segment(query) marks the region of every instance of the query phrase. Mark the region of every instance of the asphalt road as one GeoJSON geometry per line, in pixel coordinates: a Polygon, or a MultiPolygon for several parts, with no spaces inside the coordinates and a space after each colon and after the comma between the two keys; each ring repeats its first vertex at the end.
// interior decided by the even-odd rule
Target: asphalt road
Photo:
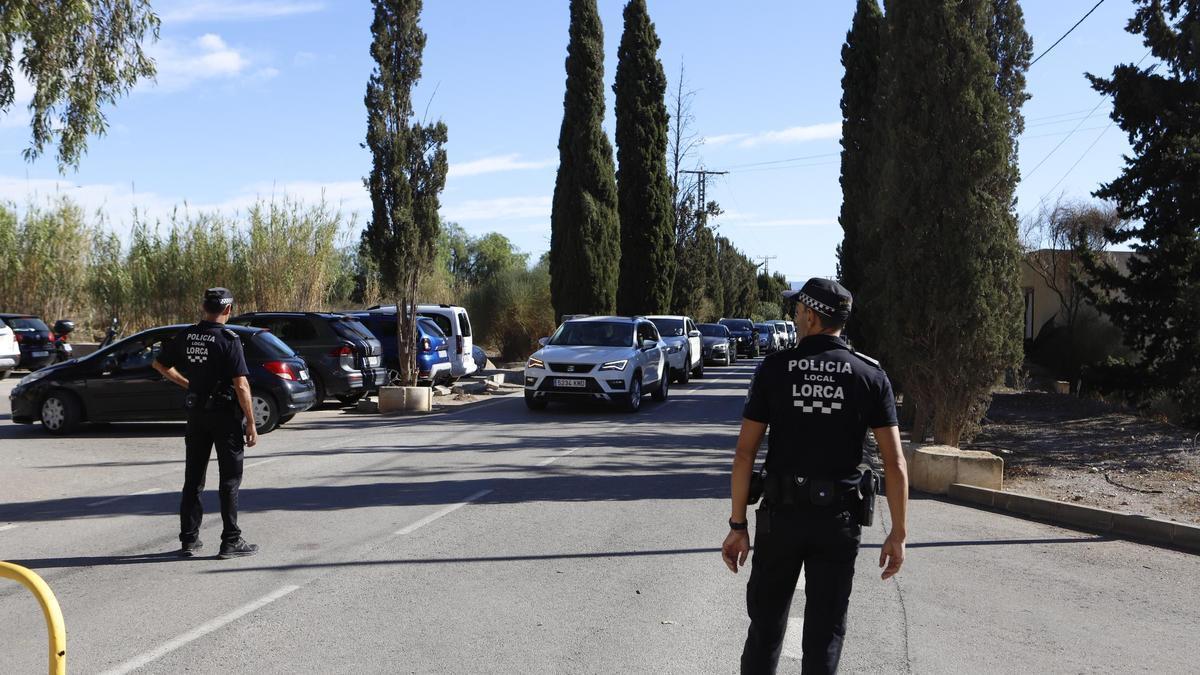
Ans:
{"type": "MultiPolygon", "coordinates": [[[[304,414],[248,451],[241,501],[244,535],[264,548],[257,557],[220,562],[215,462],[210,471],[203,558],[176,559],[177,491],[182,481],[181,424],[111,425],[59,440],[8,420],[9,379],[0,389],[0,558],[36,569],[56,591],[66,619],[72,672],[177,672],[735,673],[745,629],[744,587],[748,571],[732,576],[718,558],[728,513],[727,478],[742,400],[754,364],[742,363],[673,389],[668,403],[648,402],[635,416],[607,409],[558,407],[530,414],[517,396],[421,418],[379,418],[327,410],[304,414]]],[[[882,582],[875,567],[882,526],[865,533],[851,606],[843,672],[977,673],[1195,672],[1195,640],[1200,631],[1200,557],[1108,539],[926,499],[911,502],[909,561],[897,580],[882,582]]],[[[0,673],[35,673],[45,668],[45,631],[33,598],[15,584],[0,581],[0,673]]],[[[781,672],[798,672],[798,629],[790,633],[781,672]]],[[[796,594],[793,626],[801,620],[803,593],[796,594]]]]}

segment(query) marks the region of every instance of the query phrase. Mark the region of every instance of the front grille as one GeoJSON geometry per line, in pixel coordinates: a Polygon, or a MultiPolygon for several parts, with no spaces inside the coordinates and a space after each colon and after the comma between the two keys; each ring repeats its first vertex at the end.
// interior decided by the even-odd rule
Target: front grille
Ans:
{"type": "Polygon", "coordinates": [[[595,368],[595,364],[575,364],[553,363],[549,363],[548,366],[552,372],[563,373],[586,373],[590,372],[595,368]]]}

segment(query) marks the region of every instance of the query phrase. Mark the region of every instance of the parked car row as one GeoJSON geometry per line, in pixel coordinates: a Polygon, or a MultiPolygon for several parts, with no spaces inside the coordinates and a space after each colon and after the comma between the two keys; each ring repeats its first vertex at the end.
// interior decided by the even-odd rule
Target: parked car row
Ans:
{"type": "Polygon", "coordinates": [[[525,402],[530,410],[544,410],[551,401],[573,401],[590,400],[614,403],[630,412],[636,412],[647,394],[659,401],[667,399],[671,382],[687,383],[691,377],[703,377],[706,365],[733,365],[741,354],[751,357],[796,345],[794,326],[775,327],[774,322],[755,325],[749,319],[722,319],[717,323],[696,324],[690,317],[661,315],[632,317],[567,315],[554,334],[539,341],[541,347],[529,357],[524,368],[525,402]]]}
{"type": "MultiPolygon", "coordinates": [[[[267,433],[330,396],[349,405],[382,386],[396,382],[400,374],[395,306],[348,312],[250,312],[230,318],[229,326],[241,339],[250,371],[254,417],[260,433],[267,433]]],[[[157,327],[108,344],[84,357],[53,364],[51,343],[53,334],[39,318],[23,315],[0,315],[0,377],[17,367],[31,369],[10,394],[13,422],[26,423],[40,421],[48,432],[65,435],[86,422],[184,420],[184,390],[161,377],[151,366],[161,351],[185,325],[157,327]]],[[[447,382],[473,373],[486,364],[486,356],[473,346],[469,316],[464,308],[447,305],[418,305],[415,359],[421,384],[447,382]]]]}

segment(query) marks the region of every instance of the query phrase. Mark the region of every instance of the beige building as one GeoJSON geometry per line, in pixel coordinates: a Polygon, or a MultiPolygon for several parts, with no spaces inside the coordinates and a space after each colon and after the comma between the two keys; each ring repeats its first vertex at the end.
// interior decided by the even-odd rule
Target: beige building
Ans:
{"type": "MultiPolygon", "coordinates": [[[[1053,321],[1061,326],[1064,300],[1069,304],[1076,301],[1071,289],[1070,279],[1072,267],[1078,264],[1072,251],[1041,249],[1027,254],[1021,264],[1021,281],[1024,297],[1025,316],[1024,321],[1024,336],[1026,340],[1033,340],[1053,321]]],[[[1110,324],[1107,318],[1085,301],[1078,299],[1080,319],[1110,324]]],[[[1114,265],[1123,272],[1127,269],[1131,252],[1113,251],[1105,254],[1114,265]]]]}

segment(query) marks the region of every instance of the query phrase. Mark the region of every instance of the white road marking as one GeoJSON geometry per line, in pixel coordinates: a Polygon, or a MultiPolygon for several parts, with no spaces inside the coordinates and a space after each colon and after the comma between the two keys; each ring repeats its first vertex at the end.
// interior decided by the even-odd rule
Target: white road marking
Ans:
{"type": "Polygon", "coordinates": [[[10,524],[8,525],[0,526],[0,532],[16,529],[19,526],[16,524],[10,524]]]}
{"type": "Polygon", "coordinates": [[[242,469],[246,469],[259,466],[275,461],[281,458],[279,457],[273,457],[245,465],[242,469]]]}
{"type": "Polygon", "coordinates": [[[121,664],[112,669],[105,671],[103,675],[124,675],[155,661],[172,652],[247,615],[299,589],[300,586],[290,585],[281,588],[270,594],[214,619],[155,648],[121,664]]]}
{"type": "Polygon", "coordinates": [[[87,504],[86,506],[91,507],[99,506],[111,503],[123,499],[135,496],[154,493],[160,491],[160,488],[150,488],[148,489],[124,495],[113,497],[87,504]]]}
{"type": "Polygon", "coordinates": [[[573,448],[562,453],[558,455],[541,461],[537,463],[537,466],[546,466],[555,462],[560,459],[572,454],[578,450],[578,448],[573,448]]]}
{"type": "Polygon", "coordinates": [[[474,493],[461,502],[447,506],[434,513],[419,520],[395,532],[393,536],[403,536],[411,533],[463,507],[492,492],[491,488],[474,493]]]}

